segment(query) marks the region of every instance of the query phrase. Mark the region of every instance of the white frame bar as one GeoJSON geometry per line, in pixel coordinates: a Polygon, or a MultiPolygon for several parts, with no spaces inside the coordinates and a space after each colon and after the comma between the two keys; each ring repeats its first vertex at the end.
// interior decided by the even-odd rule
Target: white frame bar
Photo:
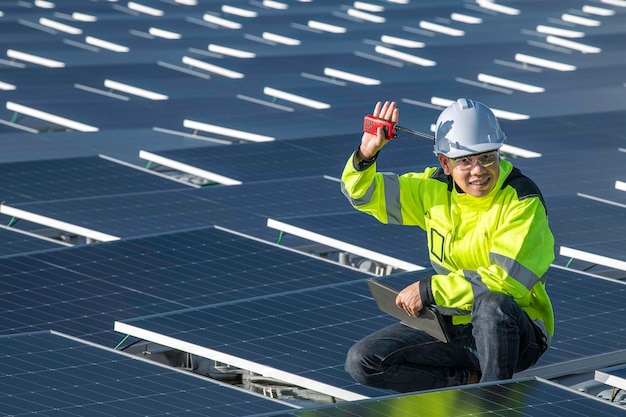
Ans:
{"type": "Polygon", "coordinates": [[[182,122],[184,127],[192,129],[234,138],[241,140],[244,140],[252,142],[266,142],[275,141],[274,137],[267,136],[233,129],[196,121],[186,119],[182,122]]]}
{"type": "Polygon", "coordinates": [[[505,143],[502,146],[500,150],[505,153],[513,155],[524,158],[535,158],[540,157],[543,155],[540,153],[525,149],[509,145],[505,143]]]}
{"type": "Polygon", "coordinates": [[[143,89],[119,82],[108,79],[104,79],[104,86],[108,88],[151,100],[168,100],[168,96],[163,94],[143,89]]]}
{"type": "Polygon", "coordinates": [[[386,19],[385,17],[366,12],[355,8],[349,8],[347,11],[347,15],[355,18],[373,23],[385,23],[386,19]]]}
{"type": "Polygon", "coordinates": [[[370,398],[365,396],[320,382],[309,378],[303,377],[284,371],[205,347],[151,331],[126,323],[114,321],[114,330],[123,334],[127,334],[144,340],[148,340],[158,344],[206,358],[231,365],[238,368],[248,370],[264,376],[273,378],[334,397],[349,401],[360,400],[370,398]]]}
{"type": "Polygon", "coordinates": [[[106,242],[119,240],[121,238],[119,237],[107,234],[51,218],[2,204],[0,206],[0,213],[46,226],[55,229],[71,233],[97,241],[106,242]]]}
{"type": "Polygon", "coordinates": [[[585,261],[591,263],[601,265],[619,270],[626,271],[626,262],[611,258],[576,249],[570,248],[565,246],[561,246],[559,254],[566,257],[573,258],[585,261]]]}
{"type": "MultiPolygon", "coordinates": [[[[598,382],[603,383],[612,387],[618,388],[626,391],[626,379],[610,374],[610,369],[602,369],[600,370],[595,370],[594,375],[594,380],[598,382]]],[[[623,366],[616,368],[623,368],[623,366]]]]}
{"type": "Polygon", "coordinates": [[[274,229],[300,237],[308,240],[314,242],[328,246],[356,255],[400,269],[407,271],[418,271],[426,269],[419,265],[408,262],[345,242],[282,222],[268,217],[267,222],[268,227],[274,229]]]}
{"type": "Polygon", "coordinates": [[[514,59],[522,64],[526,64],[561,71],[572,71],[576,70],[576,66],[563,63],[540,58],[524,54],[517,53],[514,59]]]}
{"type": "Polygon", "coordinates": [[[172,169],[202,178],[224,185],[239,185],[243,182],[214,173],[177,161],[167,158],[142,150],[139,151],[139,158],[168,167],[172,169]]]}
{"type": "Polygon", "coordinates": [[[375,52],[401,60],[407,62],[426,67],[435,66],[437,62],[430,60],[406,53],[390,48],[378,44],[375,48],[375,52]]]}
{"type": "Polygon", "coordinates": [[[50,59],[27,53],[11,49],[8,49],[6,53],[9,58],[15,59],[35,64],[44,66],[50,68],[62,68],[66,65],[64,62],[50,59]]]}
{"type": "Polygon", "coordinates": [[[343,71],[328,67],[324,68],[324,75],[345,80],[364,85],[380,85],[381,81],[380,80],[351,73],[343,71]]]}
{"type": "Polygon", "coordinates": [[[219,75],[225,77],[233,79],[238,79],[246,77],[244,74],[212,64],[207,63],[188,56],[183,56],[182,63],[187,65],[201,69],[205,71],[219,75]]]}
{"type": "Polygon", "coordinates": [[[83,132],[95,132],[99,131],[99,128],[78,122],[35,109],[12,102],[8,101],[6,105],[7,110],[13,111],[19,113],[35,118],[59,125],[71,129],[83,132]]]}
{"type": "Polygon", "coordinates": [[[529,93],[541,93],[545,91],[545,88],[511,80],[482,73],[479,73],[477,77],[477,81],[498,86],[508,88],[519,91],[529,93]]]}
{"type": "Polygon", "coordinates": [[[91,36],[85,36],[85,42],[90,45],[100,48],[109,50],[115,52],[124,53],[129,52],[130,48],[126,46],[118,44],[91,36]]]}
{"type": "Polygon", "coordinates": [[[423,20],[419,22],[419,28],[423,29],[438,33],[456,37],[463,36],[465,35],[465,31],[447,26],[431,22],[423,20]]]}
{"type": "Polygon", "coordinates": [[[321,110],[330,108],[332,106],[330,104],[307,98],[290,93],[279,90],[271,87],[264,87],[263,92],[265,94],[273,97],[316,109],[321,110]]]}
{"type": "Polygon", "coordinates": [[[584,54],[589,53],[599,53],[603,50],[601,48],[569,40],[565,39],[552,35],[548,35],[546,38],[546,42],[555,45],[570,49],[576,50],[584,54]]]}

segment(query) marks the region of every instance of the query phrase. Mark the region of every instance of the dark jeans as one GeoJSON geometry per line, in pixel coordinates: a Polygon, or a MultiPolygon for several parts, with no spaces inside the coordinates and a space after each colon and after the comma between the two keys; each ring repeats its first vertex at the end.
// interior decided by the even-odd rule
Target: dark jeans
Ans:
{"type": "Polygon", "coordinates": [[[479,297],[474,304],[471,324],[463,325],[446,324],[451,341],[445,344],[422,332],[399,323],[379,330],[356,343],[348,352],[345,368],[357,382],[369,386],[390,389],[400,392],[407,392],[467,384],[472,371],[481,372],[481,382],[509,379],[515,373],[534,365],[545,349],[540,332],[517,303],[507,295],[491,292],[479,297]]]}

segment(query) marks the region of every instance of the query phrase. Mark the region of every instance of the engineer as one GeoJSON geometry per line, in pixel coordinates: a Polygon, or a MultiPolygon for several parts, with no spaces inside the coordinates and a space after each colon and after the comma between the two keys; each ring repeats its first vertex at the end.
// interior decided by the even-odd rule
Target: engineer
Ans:
{"type": "MultiPolygon", "coordinates": [[[[342,174],[342,191],[356,209],[374,216],[382,223],[418,226],[426,232],[429,255],[435,274],[423,277],[399,292],[395,303],[410,315],[417,316],[425,305],[436,306],[444,316],[450,341],[446,343],[400,323],[383,328],[357,342],[348,352],[345,368],[357,382],[365,385],[405,392],[508,379],[534,364],[549,346],[554,330],[553,309],[545,287],[545,274],[554,258],[554,239],[549,227],[545,204],[538,186],[499,154],[506,137],[491,109],[478,101],[460,98],[440,113],[436,125],[434,151],[440,166],[401,175],[376,172],[376,161],[383,147],[389,143],[382,128],[378,128],[377,135],[364,132],[359,147],[349,158],[342,174]]],[[[377,102],[373,113],[374,117],[397,123],[399,115],[395,102],[377,102]]]]}

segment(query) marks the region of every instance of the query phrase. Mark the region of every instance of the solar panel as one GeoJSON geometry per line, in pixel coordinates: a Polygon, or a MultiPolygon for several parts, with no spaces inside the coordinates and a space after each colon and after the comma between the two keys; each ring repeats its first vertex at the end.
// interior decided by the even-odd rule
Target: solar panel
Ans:
{"type": "Polygon", "coordinates": [[[599,276],[553,266],[547,273],[547,289],[552,301],[555,314],[555,335],[552,341],[552,345],[539,360],[531,372],[537,374],[554,368],[560,363],[574,362],[589,357],[599,356],[613,352],[622,352],[624,348],[622,335],[624,326],[622,318],[624,313],[623,299],[626,288],[624,282],[604,278],[599,276]]]}
{"type": "MultiPolygon", "coordinates": [[[[572,141],[571,145],[560,150],[559,155],[555,155],[556,150],[551,150],[541,158],[525,159],[520,158],[512,161],[523,172],[537,182],[545,196],[553,195],[583,193],[592,196],[601,191],[607,192],[611,190],[614,195],[615,182],[622,174],[622,166],[626,160],[626,154],[617,150],[619,138],[612,138],[609,134],[607,140],[602,142],[596,141],[597,148],[590,144],[586,134],[581,134],[585,139],[578,145],[572,141]],[[576,169],[577,173],[575,179],[572,175],[572,169],[576,169]],[[596,161],[604,161],[600,164],[596,161]]],[[[530,148],[539,152],[544,152],[546,148],[534,147],[530,148]]]]}
{"type": "Polygon", "coordinates": [[[0,227],[0,240],[2,241],[2,245],[0,248],[0,257],[4,257],[24,253],[35,252],[50,249],[59,248],[62,243],[56,243],[52,241],[30,235],[9,230],[3,227],[0,227]]]}
{"type": "MultiPolygon", "coordinates": [[[[359,131],[357,127],[352,135],[322,137],[266,143],[249,144],[216,148],[204,148],[158,152],[161,156],[231,178],[246,182],[290,178],[298,178],[319,175],[328,175],[332,177],[339,177],[347,160],[360,142],[359,131]]],[[[414,139],[406,136],[383,150],[378,165],[380,169],[409,169],[417,166],[437,163],[432,151],[432,143],[421,139],[414,139]]],[[[371,110],[363,108],[363,112],[371,110]]]]}
{"type": "MultiPolygon", "coordinates": [[[[578,259],[588,264],[598,265],[622,271],[626,271],[626,240],[622,239],[577,245],[569,245],[559,247],[559,255],[573,259],[578,259]]],[[[590,266],[588,268],[584,270],[590,270],[590,266]]]]}
{"type": "Polygon", "coordinates": [[[422,229],[415,227],[411,228],[383,224],[371,216],[354,211],[353,212],[322,215],[305,215],[297,217],[281,218],[269,217],[267,226],[351,253],[389,265],[402,270],[420,270],[430,265],[426,243],[426,237],[422,229]]]}
{"type": "Polygon", "coordinates": [[[224,384],[135,356],[104,348],[55,332],[38,332],[0,337],[0,361],[3,371],[0,380],[0,406],[6,415],[44,414],[49,415],[158,415],[187,416],[194,415],[237,416],[291,409],[290,405],[224,384]]]}
{"type": "Polygon", "coordinates": [[[156,343],[172,347],[187,345],[197,355],[213,359],[306,388],[342,399],[351,400],[373,395],[380,395],[386,392],[357,385],[343,369],[346,351],[355,341],[370,333],[373,329],[394,321],[380,312],[373,301],[364,279],[357,282],[336,284],[331,286],[313,288],[295,293],[282,293],[260,299],[240,300],[220,306],[210,306],[185,312],[176,312],[144,318],[116,322],[115,329],[120,332],[147,340],[160,340],[156,343]]]}
{"type": "MultiPolygon", "coordinates": [[[[266,372],[277,375],[287,381],[345,399],[355,399],[354,394],[364,395],[364,387],[355,384],[343,369],[345,354],[353,343],[376,329],[393,322],[391,318],[381,314],[363,281],[325,287],[312,288],[294,294],[279,294],[263,299],[243,300],[219,306],[209,306],[191,311],[174,312],[142,318],[117,321],[114,328],[118,331],[178,349],[193,349],[194,354],[211,358],[260,373],[266,372]]],[[[552,366],[594,355],[608,354],[623,350],[623,301],[626,285],[621,282],[599,279],[576,271],[552,267],[548,273],[548,289],[556,315],[556,331],[551,347],[528,373],[533,375],[552,366]]],[[[399,289],[416,279],[416,273],[391,274],[388,279],[399,289]]]]}
{"type": "Polygon", "coordinates": [[[108,346],[114,346],[120,338],[112,330],[114,320],[228,302],[286,292],[297,292],[306,288],[364,279],[369,275],[317,258],[212,228],[121,241],[50,251],[44,253],[0,259],[1,280],[0,285],[0,316],[4,325],[0,333],[5,334],[37,330],[53,329],[108,346]]]}
{"type": "MultiPolygon", "coordinates": [[[[15,208],[100,232],[121,237],[134,237],[157,233],[170,232],[192,228],[211,226],[227,220],[241,219],[245,220],[246,214],[217,203],[197,198],[195,194],[176,191],[138,193],[73,200],[61,200],[21,204],[16,204],[15,208]]],[[[28,223],[17,223],[14,227],[29,227],[28,223]]]]}
{"type": "MultiPolygon", "coordinates": [[[[219,3],[188,6],[169,1],[149,5],[161,12],[153,15],[131,9],[131,3],[74,1],[47,8],[45,2],[6,4],[0,9],[2,52],[0,127],[4,148],[0,161],[12,161],[89,156],[99,153],[142,164],[136,152],[142,148],[157,153],[180,148],[203,147],[221,150],[205,160],[210,170],[249,174],[250,189],[239,199],[233,195],[244,187],[133,194],[133,198],[85,198],[78,204],[57,200],[50,212],[69,221],[90,222],[119,231],[125,238],[171,231],[217,223],[271,240],[277,234],[262,223],[269,217],[285,220],[300,215],[344,214],[334,211],[334,192],[303,181],[301,191],[292,192],[284,179],[318,175],[338,176],[347,156],[359,143],[361,117],[376,100],[390,98],[401,102],[401,124],[428,133],[443,105],[435,100],[470,96],[495,108],[531,116],[527,121],[502,120],[511,144],[544,153],[538,160],[517,160],[524,172],[537,181],[547,197],[583,193],[626,205],[613,186],[615,172],[624,162],[608,152],[622,146],[626,92],[623,87],[623,6],[618,2],[603,2],[594,10],[564,1],[512,3],[513,15],[489,9],[492,3],[430,0],[404,4],[385,2],[384,11],[370,14],[386,20],[375,24],[348,14],[358,7],[329,2],[291,2],[281,9],[277,4],[234,0],[227,4],[256,12],[252,18],[231,14],[219,3]],[[182,126],[186,118],[286,139],[307,139],[281,158],[259,161],[274,144],[219,146],[182,126]],[[83,135],[31,117],[23,117],[5,108],[5,101],[14,101],[100,127],[100,132],[83,135]],[[538,25],[548,25],[580,32],[583,37],[569,39],[602,49],[601,53],[585,53],[552,43],[538,25]],[[153,101],[101,87],[105,78],[121,81],[169,95],[168,100],[153,101]],[[331,110],[313,110],[264,93],[267,86],[327,102],[331,110]],[[531,94],[477,80],[479,72],[546,88],[544,93],[531,94]],[[65,68],[49,69],[8,56],[11,48],[65,62],[65,68]],[[381,84],[367,86],[323,74],[327,66],[381,80],[381,84]],[[186,56],[243,73],[244,79],[232,79],[182,62],[186,56]],[[575,71],[557,71],[517,60],[518,52],[575,66],[575,71]],[[436,61],[435,67],[425,67],[379,53],[381,47],[436,61]],[[209,42],[254,53],[253,59],[237,58],[207,50],[209,42]],[[131,47],[122,54],[87,44],[87,35],[131,47]],[[41,26],[41,16],[83,29],[79,36],[41,26]],[[382,34],[425,42],[425,48],[411,48],[382,41],[382,34]],[[331,33],[306,26],[309,19],[346,28],[346,33],[331,33]],[[299,46],[284,45],[264,38],[266,31],[302,40],[299,46]],[[149,32],[152,26],[181,33],[180,39],[164,39],[149,32]],[[465,36],[442,35],[425,22],[463,31],[465,36]],[[210,20],[218,16],[242,27],[230,30],[210,20]],[[71,13],[94,14],[96,22],[82,22],[71,13]],[[479,24],[458,20],[459,15],[480,20],[479,24]],[[588,18],[586,25],[567,20],[588,18]],[[241,202],[255,196],[266,201],[241,202]],[[275,186],[258,182],[277,179],[275,186]],[[249,145],[239,158],[232,155],[249,145]],[[36,135],[28,132],[29,127],[42,131],[36,135]]],[[[7,331],[58,328],[110,345],[112,320],[198,307],[195,302],[213,303],[209,297],[194,298],[207,287],[186,286],[208,248],[174,238],[162,240],[143,255],[144,239],[82,248],[58,249],[36,254],[36,246],[24,248],[30,255],[1,258],[3,310],[7,331]],[[194,261],[186,257],[190,247],[194,261]]],[[[603,288],[598,277],[582,274],[589,282],[573,281],[576,288],[557,309],[557,334],[555,363],[571,370],[570,362],[603,355],[608,364],[620,353],[617,333],[593,322],[590,317],[604,319],[617,329],[618,301],[609,297],[608,307],[595,301],[611,291],[621,295],[621,287],[603,288]],[[572,311],[570,305],[587,305],[586,285],[595,289],[589,301],[604,313],[572,311]]],[[[554,203],[556,239],[618,256],[621,245],[608,246],[620,232],[621,219],[602,209],[592,214],[586,202],[579,216],[565,209],[566,198],[554,203]],[[608,241],[598,220],[607,213],[616,221],[608,241]],[[600,230],[586,241],[582,233],[595,225],[600,230]],[[577,219],[573,229],[566,217],[577,219]]],[[[475,407],[481,414],[591,415],[603,405],[586,409],[579,399],[562,398],[561,392],[547,399],[541,394],[521,395],[524,404],[506,409],[492,405],[475,407]]],[[[430,142],[402,136],[381,154],[378,169],[402,172],[436,165],[430,142]]],[[[371,411],[383,415],[411,413],[411,406],[371,411]]],[[[6,190],[10,198],[34,197],[34,202],[50,190],[39,188],[37,196],[6,190]]],[[[250,301],[251,294],[242,289],[223,303],[250,301]]],[[[76,192],[86,197],[92,191],[86,181],[75,183],[76,192]]],[[[466,411],[447,396],[451,416],[466,411]]],[[[242,267],[229,259],[224,273],[236,274],[242,267]]],[[[263,272],[272,271],[274,258],[270,256],[263,272]]],[[[536,391],[553,392],[542,380],[536,391]]],[[[32,226],[20,221],[15,226],[30,231],[32,226]]],[[[478,402],[457,394],[466,405],[478,402]]],[[[298,246],[286,236],[280,244],[298,246]]],[[[222,270],[215,259],[211,271],[222,270]]],[[[28,205],[38,212],[44,204],[28,205]]],[[[236,415],[249,414],[244,405],[236,415]]],[[[360,409],[354,415],[367,415],[368,411],[360,409]]],[[[432,414],[432,408],[417,414],[432,414]]]]}
{"type": "Polygon", "coordinates": [[[147,161],[139,159],[137,149],[145,148],[149,146],[153,151],[168,150],[188,147],[207,146],[213,145],[211,143],[182,137],[176,135],[153,130],[151,126],[132,129],[122,129],[116,130],[116,134],[112,135],[107,131],[94,132],[89,135],[93,142],[85,141],[83,132],[64,132],[61,136],[57,133],[43,132],[36,134],[15,133],[15,129],[0,124],[0,131],[2,135],[3,142],[12,152],[0,154],[0,162],[16,162],[77,157],[90,157],[96,153],[103,154],[143,167],[147,161]],[[4,127],[8,131],[3,131],[4,127]]]}
{"type": "MultiPolygon", "coordinates": [[[[608,243],[616,240],[614,236],[622,236],[626,221],[626,210],[622,207],[604,203],[574,195],[563,195],[546,197],[550,227],[554,235],[557,246],[575,247],[580,245],[599,244],[595,249],[602,249],[604,243],[608,251],[598,253],[599,255],[612,256],[615,252],[608,243]]],[[[564,265],[569,258],[557,256],[556,264],[564,265]]]]}
{"type": "Polygon", "coordinates": [[[179,183],[101,158],[94,157],[58,159],[41,161],[10,163],[0,164],[0,174],[5,180],[0,186],[0,195],[5,203],[10,205],[29,202],[92,197],[106,195],[112,195],[189,188],[179,183]]]}
{"type": "Polygon", "coordinates": [[[574,416],[617,416],[626,415],[623,408],[585,394],[558,385],[542,379],[529,379],[497,384],[484,384],[417,394],[387,397],[381,399],[367,400],[323,406],[312,410],[298,410],[263,414],[263,416],[322,417],[362,417],[389,416],[406,417],[424,415],[455,417],[486,416],[574,416]]]}

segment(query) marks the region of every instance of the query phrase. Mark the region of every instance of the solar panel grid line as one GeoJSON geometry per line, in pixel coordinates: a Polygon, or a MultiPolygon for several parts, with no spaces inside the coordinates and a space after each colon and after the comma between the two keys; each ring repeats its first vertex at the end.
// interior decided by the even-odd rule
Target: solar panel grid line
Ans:
{"type": "Polygon", "coordinates": [[[188,181],[181,180],[173,176],[169,175],[162,174],[153,170],[148,169],[134,165],[118,159],[105,155],[100,154],[98,157],[130,168],[135,169],[139,171],[175,182],[194,188],[200,188],[200,186],[192,183],[188,181]]]}
{"type": "Polygon", "coordinates": [[[581,197],[586,198],[604,203],[613,205],[619,207],[626,208],[626,204],[624,204],[607,199],[582,193],[577,193],[577,195],[581,197]]]}
{"type": "Polygon", "coordinates": [[[323,286],[354,280],[364,279],[369,275],[310,255],[306,255],[258,240],[257,241],[210,228],[179,233],[173,238],[169,236],[156,236],[119,242],[121,246],[98,245],[78,248],[70,254],[57,250],[31,256],[1,260],[4,279],[2,296],[4,308],[1,313],[6,319],[4,333],[46,328],[65,329],[72,334],[111,345],[113,320],[117,319],[156,314],[250,298],[262,297],[276,292],[279,287],[282,292],[296,292],[308,286],[323,286]],[[208,250],[214,243],[219,250],[208,250]],[[248,262],[254,262],[248,267],[243,266],[248,262]]]}
{"type": "Polygon", "coordinates": [[[183,189],[188,188],[167,179],[153,175],[148,175],[139,167],[112,158],[91,156],[87,157],[57,159],[44,161],[26,161],[3,164],[0,171],[7,180],[0,188],[4,201],[8,203],[54,200],[88,197],[100,195],[110,195],[172,189],[183,189]]]}
{"type": "Polygon", "coordinates": [[[240,416],[244,410],[261,412],[292,409],[296,406],[285,402],[268,398],[227,384],[212,380],[141,357],[110,349],[54,331],[44,331],[0,337],[3,347],[0,357],[5,372],[1,382],[4,394],[0,399],[3,411],[15,414],[34,412],[62,412],[68,415],[144,415],[200,415],[209,412],[213,415],[240,416]]]}
{"type": "Polygon", "coordinates": [[[0,248],[0,257],[10,256],[20,254],[35,253],[40,251],[62,247],[68,247],[72,246],[71,244],[51,239],[38,235],[6,226],[0,224],[0,238],[3,242],[2,250],[0,248]]]}

